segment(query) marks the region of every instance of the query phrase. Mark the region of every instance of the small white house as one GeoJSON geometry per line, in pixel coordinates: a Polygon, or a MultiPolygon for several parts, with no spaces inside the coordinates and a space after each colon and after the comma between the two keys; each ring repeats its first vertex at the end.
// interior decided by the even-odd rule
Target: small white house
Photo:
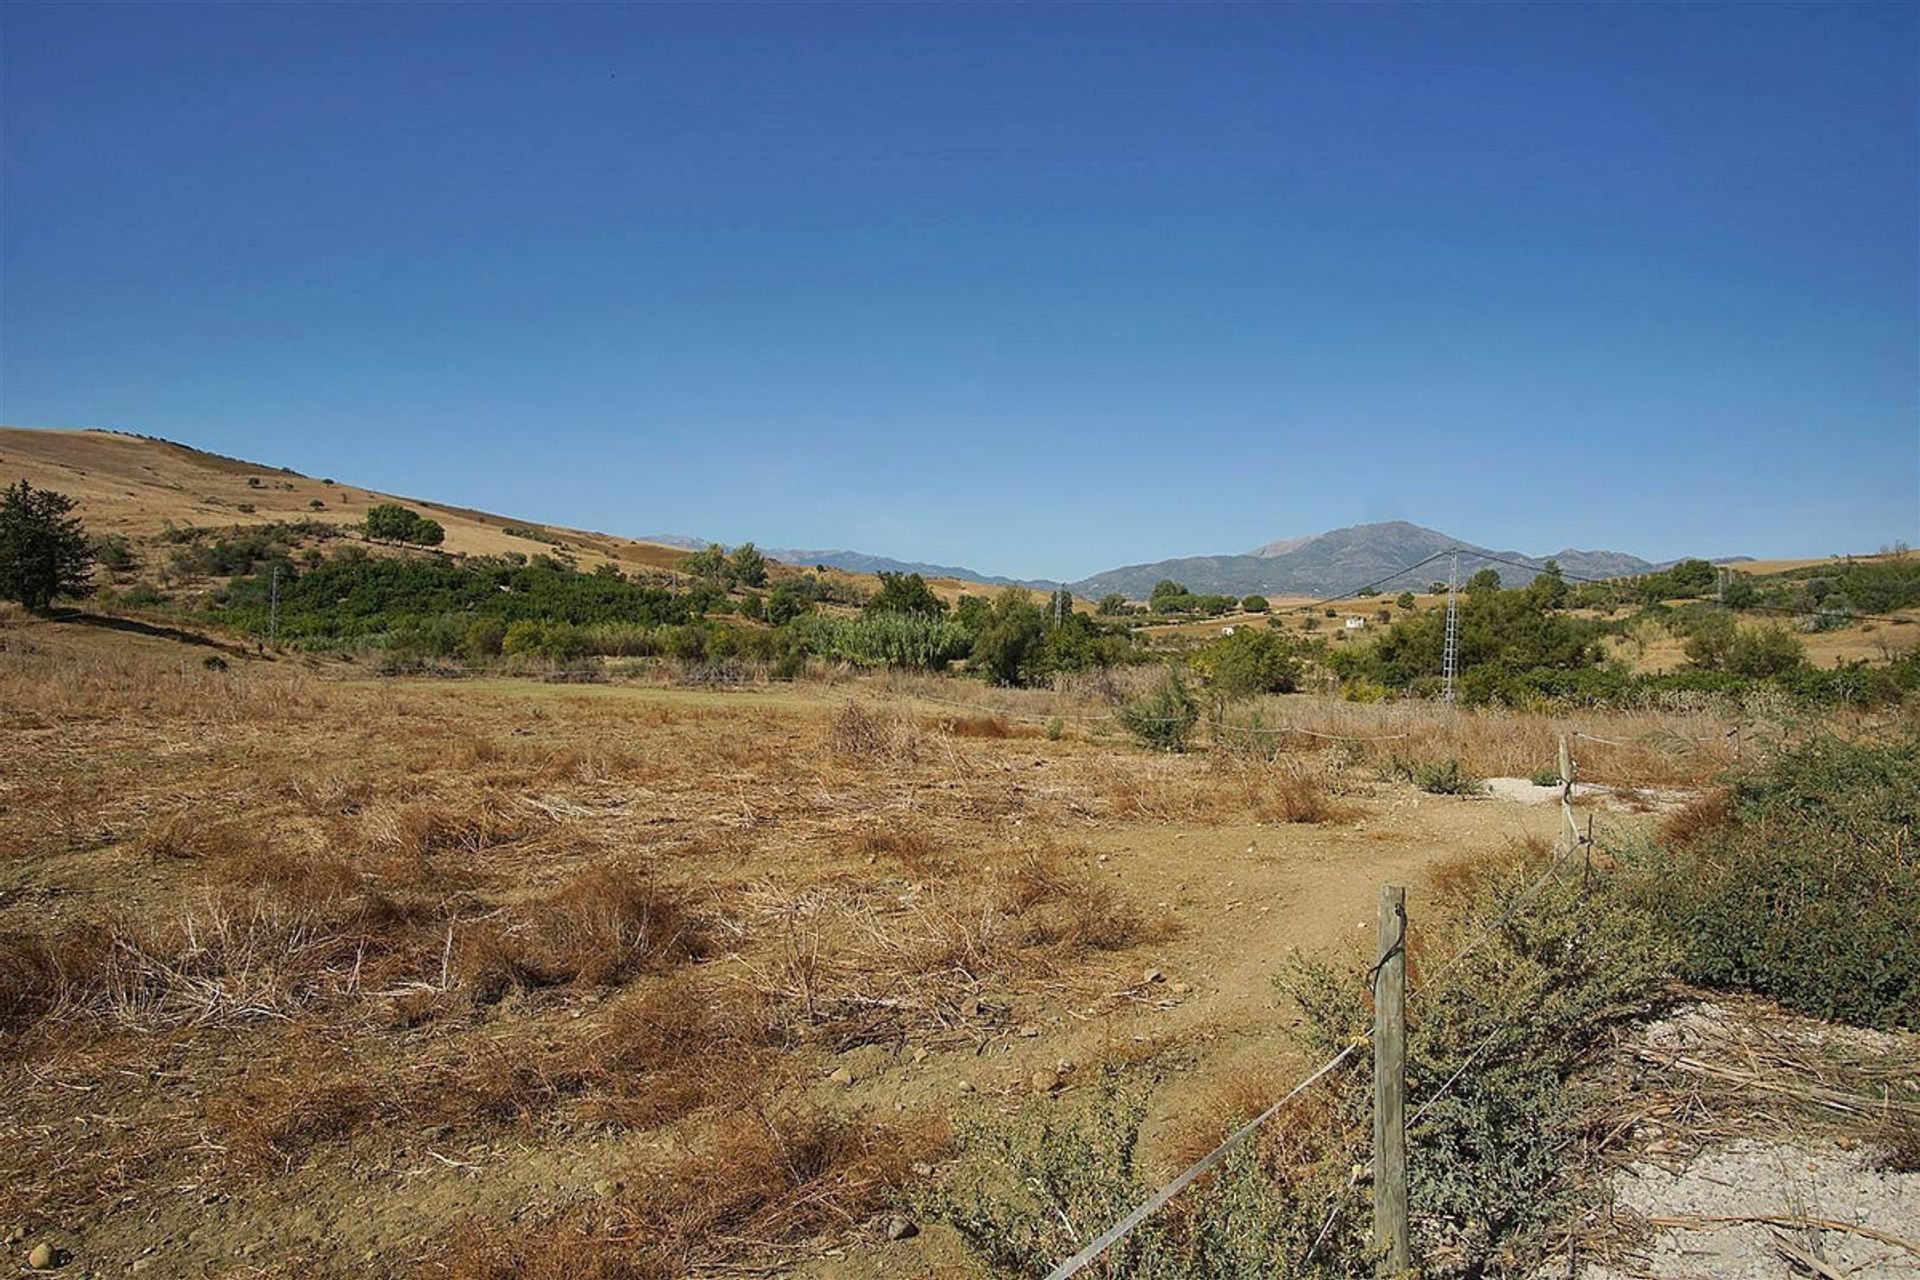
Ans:
{"type": "Polygon", "coordinates": [[[1345,631],[1352,632],[1364,629],[1367,625],[1367,621],[1364,617],[1356,616],[1350,616],[1345,619],[1345,631]]]}

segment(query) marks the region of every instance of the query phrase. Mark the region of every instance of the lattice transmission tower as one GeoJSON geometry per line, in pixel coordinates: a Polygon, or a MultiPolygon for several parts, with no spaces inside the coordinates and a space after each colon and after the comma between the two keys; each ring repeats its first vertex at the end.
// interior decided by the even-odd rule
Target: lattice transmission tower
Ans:
{"type": "Polygon", "coordinates": [[[1450,705],[1454,702],[1458,662],[1458,551],[1456,547],[1450,555],[1450,563],[1443,657],[1443,678],[1444,702],[1450,705]]]}

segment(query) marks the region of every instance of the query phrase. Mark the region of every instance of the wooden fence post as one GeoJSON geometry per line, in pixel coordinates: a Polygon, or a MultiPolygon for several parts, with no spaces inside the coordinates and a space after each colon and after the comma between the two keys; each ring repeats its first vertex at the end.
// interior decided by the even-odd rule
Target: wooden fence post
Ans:
{"type": "Polygon", "coordinates": [[[1375,1246],[1383,1251],[1379,1275],[1399,1276],[1411,1271],[1405,1116],[1405,953],[1407,930],[1404,887],[1387,885],[1381,888],[1378,911],[1379,955],[1374,978],[1374,1070],[1375,1092],[1373,1180],[1375,1246]]]}

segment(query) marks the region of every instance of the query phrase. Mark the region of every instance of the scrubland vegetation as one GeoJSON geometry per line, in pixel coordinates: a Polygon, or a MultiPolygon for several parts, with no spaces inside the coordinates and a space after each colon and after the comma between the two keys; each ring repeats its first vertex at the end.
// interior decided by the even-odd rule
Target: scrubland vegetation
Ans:
{"type": "MultiPolygon", "coordinates": [[[[1539,714],[1259,693],[1217,718],[1176,673],[1091,671],[1051,689],[984,689],[955,709],[949,679],[922,672],[746,692],[371,679],[317,657],[278,660],[11,614],[0,628],[0,695],[11,743],[0,777],[7,880],[0,896],[0,1055],[10,1126],[0,1220],[104,1256],[207,1265],[239,1255],[269,1274],[669,1276],[885,1248],[894,1216],[953,1242],[952,1264],[1028,1273],[1068,1252],[1161,1176],[1285,1090],[1288,1071],[1350,1041],[1366,1016],[1356,973],[1329,939],[1285,961],[1317,912],[1351,913],[1383,876],[1368,826],[1425,788],[1438,828],[1418,841],[1433,873],[1413,956],[1416,983],[1541,872],[1545,844],[1509,846],[1440,780],[1537,773],[1567,726],[1539,714]],[[1263,1026],[1293,1010],[1290,1054],[1254,1069],[1210,1056],[1223,1028],[1263,1026]],[[1144,702],[1185,721],[1184,753],[1144,751],[1106,709],[1144,702]],[[1328,881],[1294,901],[1327,848],[1348,850],[1328,881]],[[1284,906],[1271,925],[1239,903],[1248,889],[1284,906]]],[[[1587,714],[1580,773],[1619,788],[1596,871],[1554,879],[1416,1006],[1414,1096],[1476,1065],[1413,1129],[1419,1246],[1436,1272],[1516,1272],[1556,1244],[1590,1197],[1607,1046],[1691,979],[1877,1025],[1912,1026],[1916,966],[1899,924],[1911,918],[1912,742],[1888,722],[1781,715],[1737,740],[1704,710],[1587,714]],[[1653,824],[1634,815],[1636,789],[1681,787],[1702,797],[1653,824]],[[1784,908],[1756,919],[1756,893],[1784,908]]],[[[1118,1254],[1114,1268],[1146,1275],[1347,1274],[1365,1264],[1366,1064],[1357,1062],[1184,1197],[1118,1254]]],[[[1557,815],[1515,811],[1546,837],[1557,815]]]]}
{"type": "MultiPolygon", "coordinates": [[[[1157,590],[1147,607],[1011,591],[949,600],[913,574],[857,582],[711,547],[666,570],[580,572],[563,554],[449,557],[369,519],[371,542],[304,520],[104,541],[61,525],[69,596],[99,588],[77,615],[0,614],[0,1090],[13,1139],[0,1155],[0,1225],[120,1264],[293,1275],[670,1277],[877,1259],[924,1228],[930,1272],[1034,1274],[1063,1257],[1366,1027],[1365,965],[1350,944],[1381,879],[1416,883],[1411,1044],[1415,1242],[1430,1274],[1525,1274],[1570,1250],[1605,1254],[1591,1217],[1601,1173],[1637,1132],[1620,1107],[1666,1089],[1620,1050],[1650,1020],[1700,989],[1896,1032],[1920,1027],[1916,655],[1891,637],[1878,659],[1817,666],[1805,654],[1832,617],[1913,607],[1920,577],[1904,558],[1721,584],[1690,562],[1638,584],[1473,581],[1462,603],[1462,708],[1434,702],[1445,609],[1400,597],[1367,637],[1322,639],[1283,603],[1157,590]],[[1555,863],[1560,814],[1485,799],[1485,778],[1557,783],[1561,738],[1570,737],[1599,843],[1555,863]],[[1238,612],[1229,632],[1165,640],[1149,625],[1238,612]],[[1633,658],[1671,649],[1675,665],[1646,671],[1633,658]]],[[[1368,1065],[1361,1053],[1117,1249],[1097,1273],[1171,1277],[1347,1275],[1367,1270],[1368,1065]]],[[[1816,1064],[1824,1090],[1882,1099],[1870,1141],[1898,1160],[1920,1106],[1916,1071],[1880,1057],[1816,1064]]]]}

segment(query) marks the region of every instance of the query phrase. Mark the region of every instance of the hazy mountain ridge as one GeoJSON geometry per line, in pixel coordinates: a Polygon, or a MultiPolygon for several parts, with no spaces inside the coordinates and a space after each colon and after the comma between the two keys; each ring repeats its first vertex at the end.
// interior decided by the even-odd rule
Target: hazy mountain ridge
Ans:
{"type": "Polygon", "coordinates": [[[1060,584],[1042,580],[1018,580],[1002,576],[982,574],[964,567],[905,561],[883,556],[848,550],[767,549],[763,553],[776,560],[800,567],[822,565],[858,573],[917,573],[928,578],[948,578],[995,586],[1027,586],[1050,590],[1060,584]]]}
{"type": "MultiPolygon", "coordinates": [[[[1112,592],[1143,599],[1160,579],[1170,578],[1200,593],[1331,596],[1346,593],[1394,574],[1419,561],[1458,546],[1463,577],[1483,567],[1496,568],[1509,586],[1530,582],[1549,557],[1571,574],[1590,577],[1625,576],[1653,571],[1655,564],[1627,553],[1567,549],[1548,557],[1481,547],[1450,535],[1402,521],[1346,527],[1315,536],[1279,540],[1247,554],[1187,557],[1119,567],[1069,584],[1075,593],[1092,599],[1112,592]],[[1493,563],[1486,556],[1525,565],[1493,563]]],[[[1380,585],[1383,591],[1418,589],[1447,577],[1447,560],[1441,557],[1422,567],[1399,573],[1380,585]]]]}

